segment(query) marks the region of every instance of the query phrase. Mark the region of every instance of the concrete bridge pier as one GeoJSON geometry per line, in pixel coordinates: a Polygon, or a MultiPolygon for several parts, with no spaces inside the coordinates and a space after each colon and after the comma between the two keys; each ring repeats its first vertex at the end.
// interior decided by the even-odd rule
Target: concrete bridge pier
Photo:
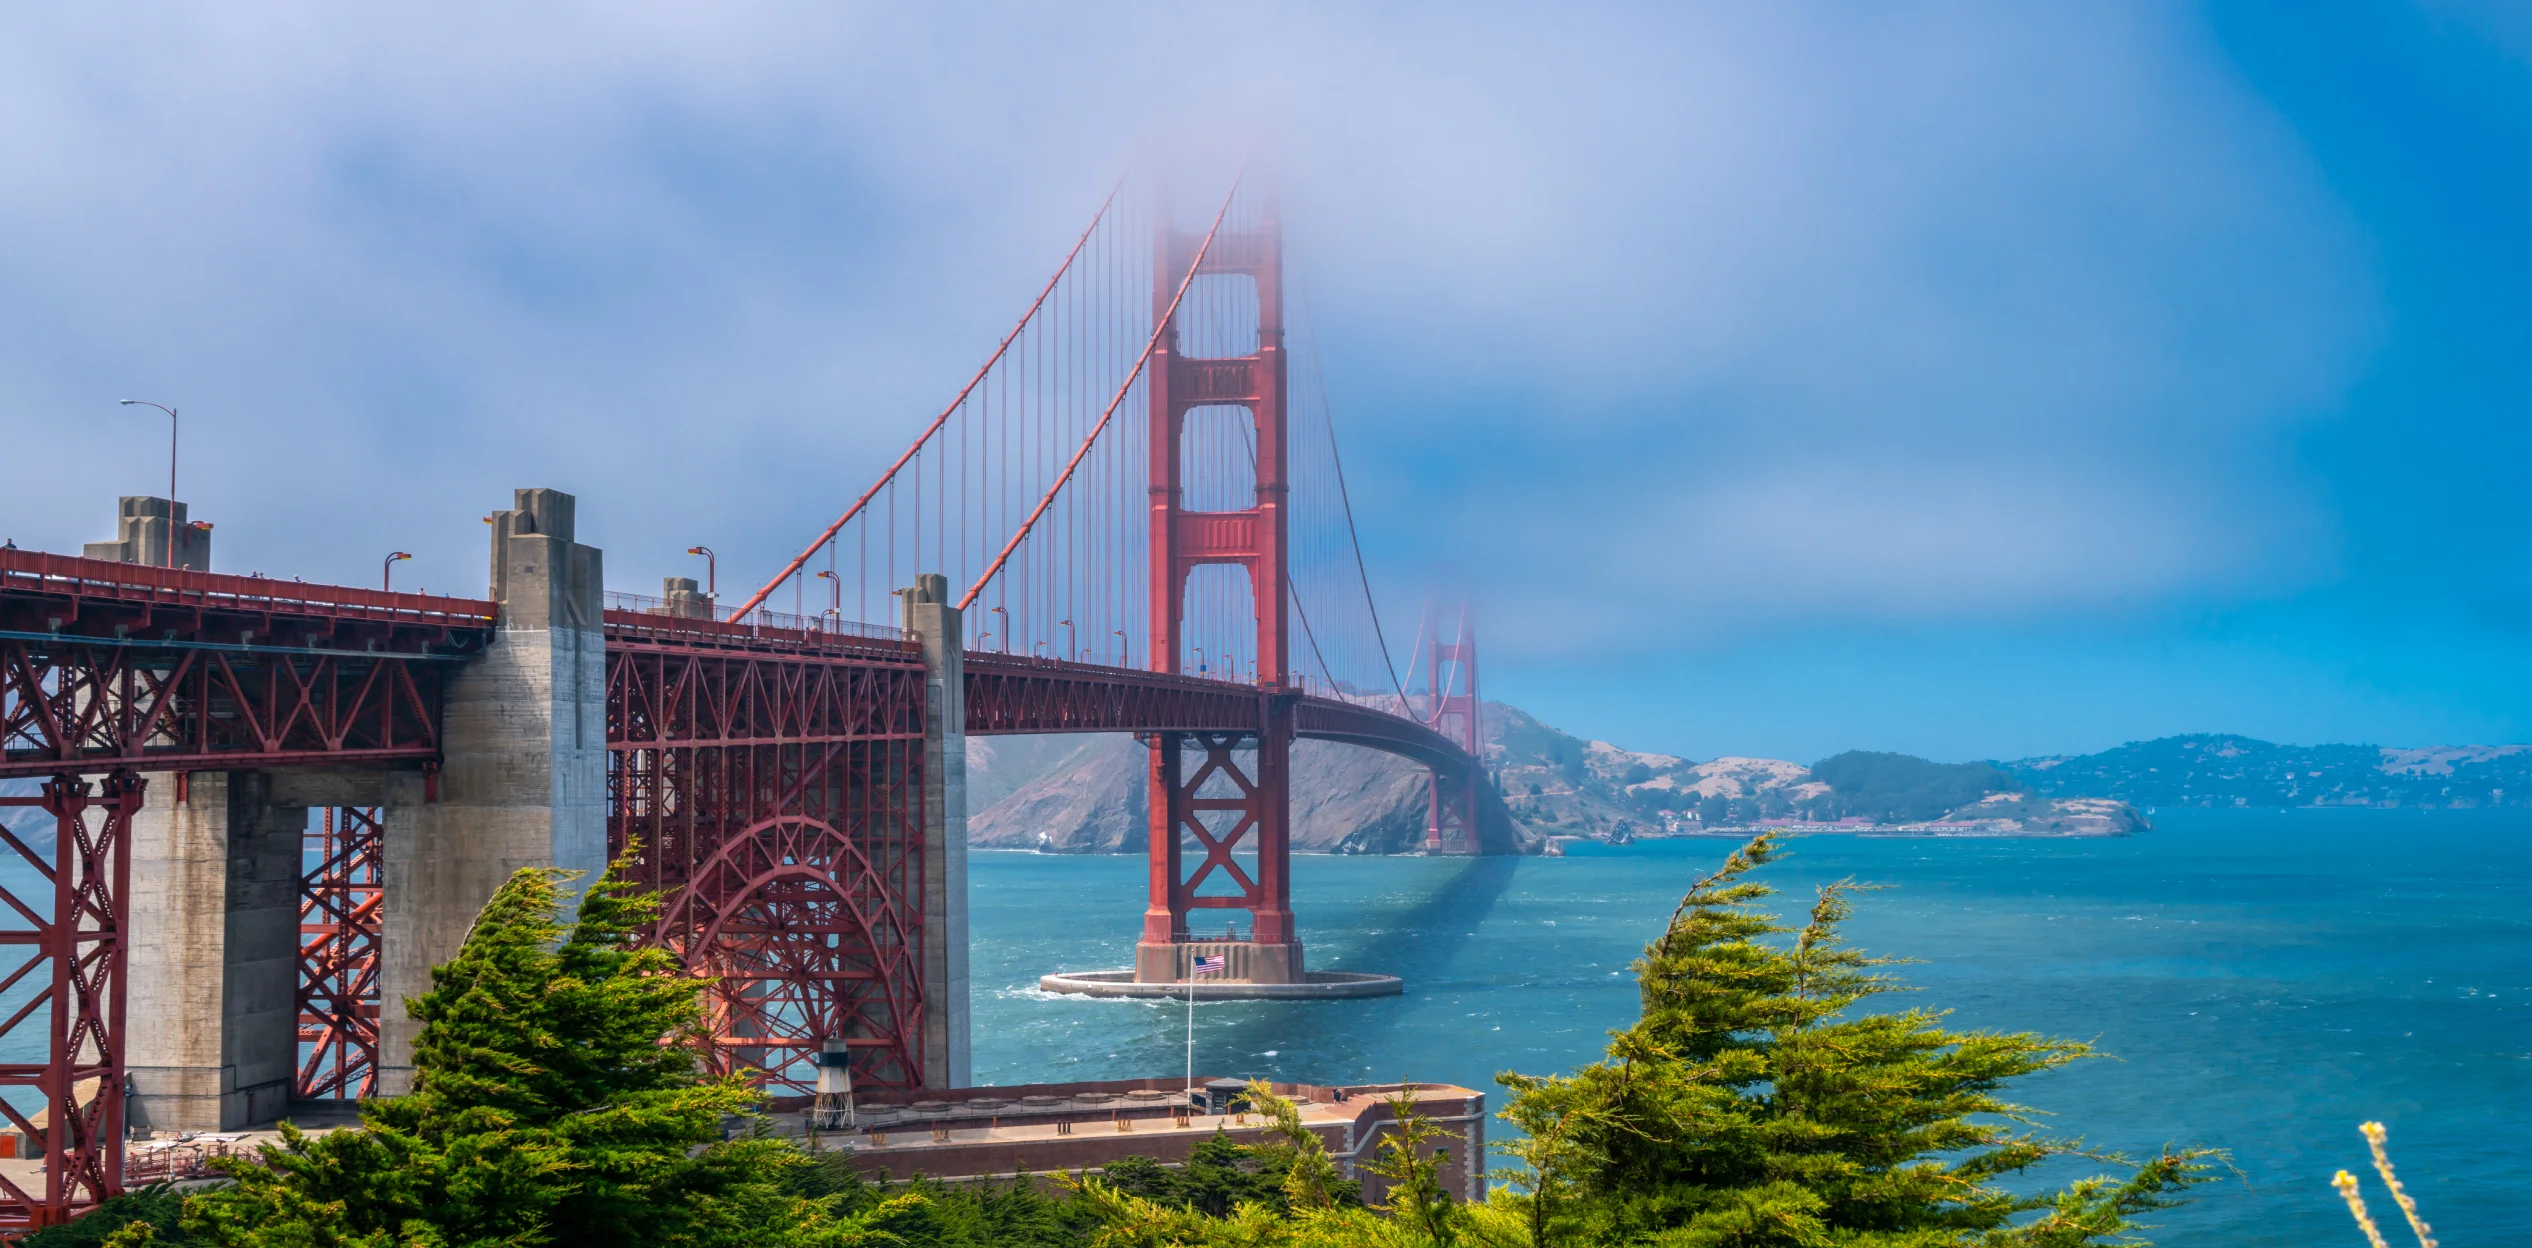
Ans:
{"type": "Polygon", "coordinates": [[[300,860],[308,810],[274,791],[274,774],[255,771],[195,772],[180,786],[175,776],[156,777],[132,822],[126,1061],[133,1096],[128,1120],[136,1130],[232,1130],[281,1117],[288,1107],[297,1063],[296,1009],[300,860]]]}
{"type": "Polygon", "coordinates": [[[420,775],[399,775],[384,805],[379,1093],[396,1096],[411,1090],[413,1045],[418,1029],[402,1003],[428,990],[430,968],[454,955],[483,903],[519,868],[553,866],[579,871],[592,880],[606,865],[606,747],[602,561],[599,549],[577,543],[574,496],[549,489],[517,490],[513,509],[492,514],[490,596],[499,607],[492,644],[453,673],[446,687],[436,800],[424,800],[420,775]]]}
{"type": "Polygon", "coordinates": [[[430,967],[453,956],[483,903],[517,868],[555,866],[595,875],[606,866],[605,676],[600,551],[575,542],[574,499],[554,490],[521,490],[514,509],[492,516],[491,596],[500,606],[493,644],[452,672],[446,688],[437,794],[419,771],[357,768],[296,771],[213,771],[158,778],[133,824],[127,1051],[135,1126],[147,1130],[230,1130],[271,1121],[287,1113],[298,1062],[296,1007],[303,842],[311,807],[383,807],[383,879],[379,1090],[389,1096],[410,1090],[415,1024],[402,1003],[428,989],[430,967]]]}
{"type": "Polygon", "coordinates": [[[924,796],[923,974],[925,1009],[923,1028],[923,1083],[932,1088],[972,1086],[969,1019],[970,978],[967,888],[965,712],[961,612],[950,601],[946,576],[921,573],[902,595],[903,626],[919,640],[926,669],[926,715],[923,764],[924,796]]]}

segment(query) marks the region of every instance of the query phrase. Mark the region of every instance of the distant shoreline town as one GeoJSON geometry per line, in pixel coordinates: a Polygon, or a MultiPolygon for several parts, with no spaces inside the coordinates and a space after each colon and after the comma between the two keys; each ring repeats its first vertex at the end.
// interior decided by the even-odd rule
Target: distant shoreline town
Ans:
{"type": "MultiPolygon", "coordinates": [[[[1698,761],[1573,737],[1507,704],[1485,706],[1490,800],[1482,829],[1489,853],[1559,853],[1564,846],[1688,835],[1745,836],[1761,831],[1928,837],[2100,837],[2149,832],[2154,808],[2341,806],[2444,809],[2532,805],[2532,747],[2514,745],[2401,748],[2355,745],[2290,746],[2235,735],[2203,734],[2132,743],[2096,754],[1945,764],[1895,753],[1852,751],[1808,765],[1749,756],[1698,761]]],[[[1142,852],[1146,832],[1146,748],[1126,736],[969,739],[970,844],[1071,854],[1142,852]]],[[[1427,783],[1421,767],[1389,755],[1321,742],[1295,745],[1293,848],[1309,854],[1417,853],[1424,839],[1427,783]]]]}

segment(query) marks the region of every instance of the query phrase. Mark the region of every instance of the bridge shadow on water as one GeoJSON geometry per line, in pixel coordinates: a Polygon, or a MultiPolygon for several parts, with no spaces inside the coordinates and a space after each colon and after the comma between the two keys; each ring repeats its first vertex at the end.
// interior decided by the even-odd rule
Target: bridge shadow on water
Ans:
{"type": "Polygon", "coordinates": [[[1267,1001],[1200,1005],[1198,1023],[1198,1068],[1324,1083],[1435,1077],[1433,1072],[1388,1070],[1398,1049],[1397,1034],[1413,1015],[1431,1013],[1437,997],[1450,998],[1486,989],[1489,977],[1472,973],[1465,956],[1487,919],[1510,888],[1525,859],[1506,855],[1460,860],[1427,860],[1439,881],[1419,896],[1405,895],[1420,880],[1401,880],[1390,895],[1366,903],[1347,903],[1330,896],[1318,906],[1344,905],[1339,924],[1321,922],[1304,925],[1313,969],[1374,971],[1397,975],[1405,981],[1404,996],[1325,1002],[1267,1001]]]}

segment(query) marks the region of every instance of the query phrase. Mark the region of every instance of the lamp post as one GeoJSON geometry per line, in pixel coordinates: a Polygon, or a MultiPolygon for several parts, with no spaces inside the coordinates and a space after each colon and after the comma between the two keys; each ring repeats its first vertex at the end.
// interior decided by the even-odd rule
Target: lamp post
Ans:
{"type": "Polygon", "coordinates": [[[717,602],[717,558],[709,547],[699,545],[687,549],[686,554],[704,556],[707,560],[707,598],[717,602]]]}
{"type": "Polygon", "coordinates": [[[840,632],[840,617],[841,581],[833,570],[822,570],[815,573],[816,577],[830,582],[832,599],[831,605],[825,614],[836,619],[840,632]]]}
{"type": "Polygon", "coordinates": [[[1058,622],[1060,626],[1067,628],[1067,661],[1074,661],[1077,655],[1076,638],[1073,621],[1065,619],[1058,622]]]}
{"type": "Polygon", "coordinates": [[[396,551],[388,554],[382,562],[382,591],[391,591],[392,567],[395,562],[412,560],[413,556],[409,552],[396,551]]]}
{"type": "Polygon", "coordinates": [[[1130,666],[1130,639],[1124,629],[1113,630],[1114,635],[1120,637],[1120,654],[1119,663],[1120,667],[1130,666]]]}
{"type": "Polygon", "coordinates": [[[1003,617],[1001,622],[1003,635],[1001,649],[1003,653],[1010,654],[1010,628],[1007,609],[998,606],[990,609],[994,613],[998,614],[1003,617]]]}
{"type": "Polygon", "coordinates": [[[170,445],[170,475],[168,497],[170,504],[168,550],[166,566],[172,568],[175,563],[176,528],[173,517],[173,508],[176,498],[178,431],[177,409],[150,401],[130,399],[119,400],[120,405],[144,405],[157,408],[169,415],[171,422],[170,445]]]}

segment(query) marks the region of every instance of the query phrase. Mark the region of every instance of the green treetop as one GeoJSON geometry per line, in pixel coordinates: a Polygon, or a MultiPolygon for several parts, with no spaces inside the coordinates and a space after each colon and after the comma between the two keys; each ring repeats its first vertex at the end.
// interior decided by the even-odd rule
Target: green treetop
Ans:
{"type": "Polygon", "coordinates": [[[2133,1215],[2173,1203],[2173,1194],[2205,1177],[2212,1156],[2202,1150],[2165,1151],[2122,1181],[2090,1180],[2049,1196],[2022,1195],[1998,1182],[2078,1146],[2022,1131],[2023,1110],[1998,1095],[2008,1080],[2090,1056],[2089,1046],[2030,1035],[1946,1030],[1941,1011],[1859,1012],[1856,1006],[1899,987],[1878,959],[1844,945],[1837,930],[1850,911],[1847,885],[1821,888],[1803,927],[1790,929],[1752,907],[1775,890],[1743,877],[1780,853],[1773,837],[1759,837],[1687,894],[1662,935],[1637,963],[1643,1015],[1611,1042],[1607,1059],[1567,1077],[1500,1076],[1515,1095],[1505,1114],[1528,1135],[1505,1149],[1526,1164],[1506,1175],[1520,1191],[1498,1199],[1521,1210],[1533,1244],[1648,1244],[1748,1248],[2038,1245],[2059,1248],[2110,1242],[2135,1226],[2133,1215]]]}
{"type": "Polygon", "coordinates": [[[793,1172],[812,1163],[789,1146],[764,1137],[722,1141],[724,1119],[754,1110],[760,1098],[740,1077],[703,1078],[687,1045],[700,1022],[702,981],[684,972],[671,954],[637,939],[655,915],[657,900],[620,880],[621,863],[584,894],[568,931],[561,920],[569,872],[522,869],[486,905],[454,960],[434,969],[432,988],[407,1006],[420,1023],[411,1095],[363,1103],[361,1128],[312,1138],[285,1128],[284,1146],[224,1167],[235,1183],[190,1200],[184,1227],[202,1240],[232,1248],[429,1248],[466,1246],[815,1245],[855,1243],[867,1235],[860,1221],[835,1217],[830,1202],[803,1197],[793,1172]]]}

